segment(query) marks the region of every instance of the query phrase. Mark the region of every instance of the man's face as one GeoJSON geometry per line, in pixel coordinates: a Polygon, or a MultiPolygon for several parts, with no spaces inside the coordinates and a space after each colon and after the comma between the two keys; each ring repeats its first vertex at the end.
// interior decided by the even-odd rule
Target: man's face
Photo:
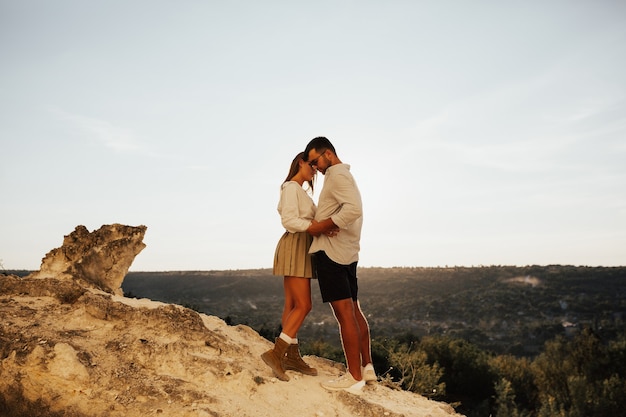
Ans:
{"type": "Polygon", "coordinates": [[[326,155],[329,150],[323,150],[320,154],[316,149],[312,149],[309,151],[308,158],[309,164],[323,174],[325,174],[326,169],[330,166],[330,161],[326,155]]]}

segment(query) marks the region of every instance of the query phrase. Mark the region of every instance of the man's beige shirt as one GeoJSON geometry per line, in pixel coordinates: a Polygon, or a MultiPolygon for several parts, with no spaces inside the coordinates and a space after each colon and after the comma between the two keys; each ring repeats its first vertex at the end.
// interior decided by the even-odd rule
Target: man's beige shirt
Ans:
{"type": "Polygon", "coordinates": [[[314,253],[321,250],[325,251],[327,256],[336,263],[347,265],[357,261],[359,256],[361,231],[363,218],[361,196],[357,185],[350,171],[350,165],[341,163],[330,167],[326,170],[324,178],[324,185],[319,197],[317,211],[315,217],[316,221],[322,221],[330,217],[341,230],[335,237],[329,237],[323,234],[314,238],[309,252],[314,253]]]}

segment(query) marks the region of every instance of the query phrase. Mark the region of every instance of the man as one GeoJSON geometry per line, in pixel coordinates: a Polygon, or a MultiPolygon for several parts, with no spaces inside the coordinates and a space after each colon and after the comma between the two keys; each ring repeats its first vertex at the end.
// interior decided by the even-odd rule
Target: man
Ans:
{"type": "Polygon", "coordinates": [[[314,238],[309,252],[312,254],[313,274],[318,280],[323,302],[329,302],[338,322],[342,344],[347,363],[348,372],[340,379],[321,383],[323,387],[330,390],[346,390],[359,393],[366,383],[373,383],[377,380],[372,363],[369,326],[358,301],[357,267],[362,223],[362,203],[359,190],[347,164],[342,163],[330,141],[324,137],[316,137],[310,141],[305,150],[304,154],[310,164],[325,176],[324,185],[319,197],[318,206],[314,222],[308,231],[314,238]]]}

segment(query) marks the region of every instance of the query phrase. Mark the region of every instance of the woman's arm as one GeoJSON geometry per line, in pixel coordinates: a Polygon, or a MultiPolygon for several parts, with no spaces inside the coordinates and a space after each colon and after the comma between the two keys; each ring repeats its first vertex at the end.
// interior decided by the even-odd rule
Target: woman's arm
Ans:
{"type": "Polygon", "coordinates": [[[286,183],[281,190],[279,207],[279,211],[281,218],[281,222],[284,228],[292,233],[299,232],[305,232],[311,226],[311,218],[303,217],[301,203],[297,193],[301,192],[295,187],[301,187],[296,183],[286,183]]]}

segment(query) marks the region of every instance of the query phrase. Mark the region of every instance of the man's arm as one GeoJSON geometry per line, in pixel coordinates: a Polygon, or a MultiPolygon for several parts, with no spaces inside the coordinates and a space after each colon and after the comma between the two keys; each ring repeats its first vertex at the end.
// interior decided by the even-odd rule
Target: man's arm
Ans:
{"type": "Polygon", "coordinates": [[[322,234],[328,234],[331,232],[338,230],[337,225],[332,221],[333,220],[329,218],[320,222],[313,220],[311,224],[307,230],[307,232],[313,236],[319,236],[322,234]]]}
{"type": "Polygon", "coordinates": [[[333,178],[333,184],[332,193],[333,197],[337,203],[339,208],[331,217],[334,224],[341,229],[346,228],[353,223],[363,215],[361,197],[353,178],[350,174],[344,175],[341,173],[333,178]]]}

